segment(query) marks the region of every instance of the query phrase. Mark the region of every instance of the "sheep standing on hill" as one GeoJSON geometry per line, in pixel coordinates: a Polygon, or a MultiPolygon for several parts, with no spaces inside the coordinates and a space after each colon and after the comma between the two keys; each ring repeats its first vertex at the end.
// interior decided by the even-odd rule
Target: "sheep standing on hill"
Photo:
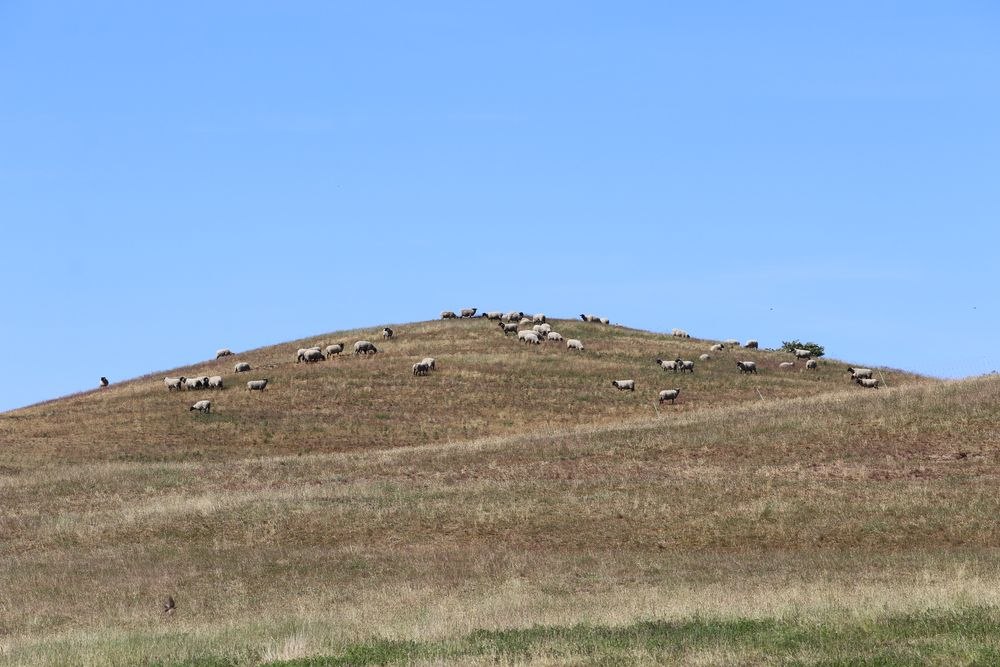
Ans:
{"type": "Polygon", "coordinates": [[[815,370],[818,368],[818,364],[817,360],[813,359],[809,359],[806,363],[806,368],[811,370],[815,370]]]}
{"type": "Polygon", "coordinates": [[[740,342],[735,339],[728,339],[723,341],[724,345],[730,348],[740,348],[740,342]]]}
{"type": "Polygon", "coordinates": [[[584,346],[581,340],[577,339],[568,339],[566,342],[567,349],[574,349],[580,351],[584,351],[584,346]]]}
{"type": "Polygon", "coordinates": [[[392,329],[388,327],[384,327],[382,331],[382,336],[384,340],[388,340],[393,338],[394,334],[392,329]]]}
{"type": "Polygon", "coordinates": [[[672,360],[666,360],[657,358],[655,361],[659,365],[666,371],[668,370],[671,371],[676,372],[678,368],[677,362],[672,360]]]}
{"type": "Polygon", "coordinates": [[[329,358],[335,355],[339,355],[344,349],[344,343],[337,343],[335,344],[327,345],[323,350],[324,354],[329,358]]]}
{"type": "Polygon", "coordinates": [[[523,343],[533,344],[537,345],[541,343],[537,333],[533,331],[524,330],[526,331],[518,331],[518,337],[519,341],[523,343]]]}
{"type": "Polygon", "coordinates": [[[208,379],[208,388],[215,389],[224,389],[224,384],[222,376],[210,376],[208,379]]]}
{"type": "Polygon", "coordinates": [[[456,312],[452,311],[442,311],[440,315],[441,319],[453,319],[457,318],[456,312]]]}
{"type": "Polygon", "coordinates": [[[251,365],[246,362],[240,362],[235,364],[234,368],[234,372],[237,373],[243,372],[247,372],[251,370],[251,365]]]}
{"type": "Polygon", "coordinates": [[[481,317],[485,318],[489,320],[493,320],[498,321],[503,319],[503,313],[496,311],[491,311],[487,312],[481,313],[481,317]]]}
{"type": "Polygon", "coordinates": [[[312,351],[320,352],[319,347],[309,347],[307,348],[299,348],[296,353],[296,363],[301,362],[306,354],[312,351]]]}
{"type": "Polygon", "coordinates": [[[867,378],[859,378],[861,377],[855,379],[855,382],[861,386],[867,388],[878,389],[881,382],[877,379],[867,378]]]}
{"type": "Polygon", "coordinates": [[[420,363],[424,364],[428,366],[431,371],[436,370],[436,359],[431,357],[425,357],[420,363]]]}
{"type": "Polygon", "coordinates": [[[676,328],[672,330],[672,335],[676,337],[686,338],[690,338],[690,335],[683,329],[676,328]]]}
{"type": "Polygon", "coordinates": [[[540,324],[535,324],[532,328],[532,330],[539,334],[542,338],[546,335],[552,330],[551,325],[545,323],[540,324]]]}
{"type": "Polygon", "coordinates": [[[679,388],[674,388],[676,389],[663,390],[659,392],[659,403],[661,404],[667,400],[669,400],[673,405],[675,401],[679,394],[680,390],[679,388]]]}
{"type": "Polygon", "coordinates": [[[610,323],[610,319],[606,317],[600,317],[598,321],[602,324],[607,325],[611,324],[610,323]]]}
{"type": "Polygon", "coordinates": [[[699,360],[703,362],[711,359],[711,355],[707,353],[702,353],[704,354],[699,355],[699,360]]]}
{"type": "Polygon", "coordinates": [[[717,344],[713,344],[710,348],[710,352],[717,352],[722,351],[725,347],[725,345],[721,343],[715,343],[717,344]]]}
{"type": "Polygon", "coordinates": [[[322,361],[326,359],[325,355],[317,348],[314,348],[306,350],[300,352],[297,358],[297,362],[303,362],[312,363],[322,361]]]}
{"type": "Polygon", "coordinates": [[[749,373],[757,374],[757,367],[755,362],[751,361],[736,361],[736,364],[741,374],[751,374],[749,373]]]}
{"type": "Polygon", "coordinates": [[[584,322],[599,322],[600,318],[598,316],[591,314],[581,314],[580,317],[584,322]]]}
{"type": "Polygon", "coordinates": [[[414,376],[428,375],[431,369],[429,365],[423,362],[413,363],[412,372],[414,376]]]}
{"type": "Polygon", "coordinates": [[[754,339],[749,339],[744,345],[745,348],[750,349],[759,349],[759,342],[754,339]]]}
{"type": "Polygon", "coordinates": [[[812,352],[810,350],[798,348],[794,348],[793,352],[796,358],[801,359],[808,359],[812,356],[812,352]]]}
{"type": "Polygon", "coordinates": [[[563,336],[557,332],[553,331],[546,332],[546,339],[550,341],[564,341],[563,336]]]}
{"type": "Polygon", "coordinates": [[[175,390],[180,391],[186,380],[187,379],[182,376],[178,378],[174,378],[168,377],[164,378],[164,383],[168,391],[175,390]]]}
{"type": "Polygon", "coordinates": [[[100,386],[102,387],[106,387],[109,385],[109,381],[106,377],[102,376],[100,379],[100,386]]]}
{"type": "Polygon", "coordinates": [[[677,369],[682,372],[689,372],[693,374],[695,366],[695,364],[693,361],[685,360],[678,358],[674,361],[677,365],[677,369]]]}
{"type": "Polygon", "coordinates": [[[211,409],[211,400],[199,400],[190,407],[188,411],[194,411],[196,410],[202,413],[210,413],[211,409]]]}
{"type": "Polygon", "coordinates": [[[188,390],[197,390],[207,388],[207,377],[203,377],[199,378],[186,378],[183,384],[184,388],[188,390]]]}
{"type": "Polygon", "coordinates": [[[465,308],[460,310],[460,318],[470,318],[474,317],[477,310],[477,308],[465,308]]]}
{"type": "Polygon", "coordinates": [[[223,348],[216,351],[216,359],[226,356],[229,356],[233,354],[232,351],[227,348],[223,348]]]}
{"type": "Polygon", "coordinates": [[[615,380],[610,383],[615,387],[622,391],[628,390],[634,392],[635,390],[635,380],[615,380]]]}
{"type": "Polygon", "coordinates": [[[542,324],[546,322],[546,315],[542,313],[539,313],[532,316],[533,323],[542,324]]]}
{"type": "Polygon", "coordinates": [[[378,352],[377,348],[371,342],[364,340],[359,340],[354,345],[354,354],[374,355],[378,352]]]}
{"type": "Polygon", "coordinates": [[[504,335],[511,334],[518,334],[518,324],[514,323],[505,323],[501,322],[497,324],[503,331],[504,335]]]}
{"type": "Polygon", "coordinates": [[[505,314],[504,319],[509,322],[514,322],[518,321],[524,317],[524,313],[521,311],[511,311],[505,314]]]}
{"type": "Polygon", "coordinates": [[[851,379],[856,380],[860,378],[873,378],[873,370],[868,368],[848,368],[847,370],[851,375],[851,379]]]}
{"type": "Polygon", "coordinates": [[[794,368],[795,362],[782,362],[780,363],[779,364],[779,369],[782,370],[790,370],[794,368]]]}
{"type": "Polygon", "coordinates": [[[268,379],[260,379],[258,380],[251,380],[246,383],[247,391],[264,391],[269,381],[268,379]]]}

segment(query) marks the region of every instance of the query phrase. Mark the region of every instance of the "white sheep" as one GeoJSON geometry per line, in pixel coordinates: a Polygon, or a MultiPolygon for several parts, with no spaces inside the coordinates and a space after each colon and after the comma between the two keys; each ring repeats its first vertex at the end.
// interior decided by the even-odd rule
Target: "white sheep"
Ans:
{"type": "Polygon", "coordinates": [[[427,375],[431,370],[429,365],[425,363],[421,362],[413,363],[412,370],[414,376],[423,375],[427,375]]]}
{"type": "Polygon", "coordinates": [[[661,404],[667,400],[669,400],[673,404],[678,396],[680,392],[679,387],[674,389],[662,390],[659,393],[659,403],[661,404]]]}
{"type": "Polygon", "coordinates": [[[343,351],[344,347],[344,343],[339,343],[335,344],[327,345],[323,350],[324,353],[328,358],[335,355],[339,355],[343,351]]]}
{"type": "Polygon", "coordinates": [[[519,320],[518,324],[521,326],[526,326],[534,324],[532,318],[527,317],[523,317],[519,320]]]}
{"type": "Polygon", "coordinates": [[[808,369],[815,370],[818,368],[818,364],[817,360],[813,359],[809,359],[806,363],[806,368],[808,369]]]}
{"type": "Polygon", "coordinates": [[[524,313],[521,311],[511,311],[505,314],[504,319],[509,322],[514,322],[519,320],[524,317],[524,313]]]}
{"type": "Polygon", "coordinates": [[[537,313],[532,316],[533,323],[541,324],[546,322],[546,315],[542,313],[537,313]]]}
{"type": "Polygon", "coordinates": [[[200,377],[198,378],[185,378],[183,385],[186,390],[195,390],[202,389],[207,387],[207,377],[200,377]]]}
{"type": "Polygon", "coordinates": [[[743,374],[751,374],[749,373],[757,374],[757,367],[755,362],[751,361],[736,361],[736,364],[742,375],[743,374]]]}
{"type": "Polygon", "coordinates": [[[355,343],[353,348],[355,355],[361,354],[370,355],[375,355],[378,351],[374,344],[365,340],[360,340],[355,343]]]}
{"type": "Polygon", "coordinates": [[[214,389],[224,389],[223,376],[210,376],[208,379],[208,387],[214,389]]]}
{"type": "Polygon", "coordinates": [[[441,319],[453,319],[457,318],[456,312],[452,311],[442,311],[440,315],[441,319]]]}
{"type": "Polygon", "coordinates": [[[319,352],[320,348],[317,346],[313,346],[315,347],[299,348],[296,353],[296,359],[297,363],[303,361],[303,357],[311,351],[319,352]]]}
{"type": "Polygon", "coordinates": [[[600,323],[605,325],[609,325],[610,323],[610,319],[606,317],[600,317],[599,320],[600,323]]]}
{"type": "Polygon", "coordinates": [[[247,391],[264,391],[269,381],[268,379],[260,379],[258,380],[251,380],[246,383],[247,391]]]}
{"type": "Polygon", "coordinates": [[[505,335],[513,333],[514,334],[518,333],[518,323],[507,323],[501,322],[497,324],[503,331],[505,335]]]}
{"type": "Polygon", "coordinates": [[[656,363],[662,367],[665,371],[667,370],[671,371],[676,372],[678,368],[677,362],[672,360],[666,360],[657,358],[656,363]]]}
{"type": "Polygon", "coordinates": [[[477,308],[464,308],[460,310],[460,318],[470,318],[474,317],[477,310],[477,308]]]}
{"type": "Polygon", "coordinates": [[[795,365],[795,361],[787,362],[788,361],[779,363],[779,369],[784,370],[791,370],[795,365]]]}
{"type": "Polygon", "coordinates": [[[533,331],[527,330],[517,332],[519,341],[523,343],[536,344],[540,344],[540,340],[537,333],[533,331]]]}
{"type": "Polygon", "coordinates": [[[860,378],[873,378],[873,370],[868,368],[848,368],[847,370],[851,375],[851,379],[856,380],[860,378]]]}
{"type": "Polygon", "coordinates": [[[672,335],[676,337],[686,338],[690,338],[690,336],[685,330],[677,328],[672,329],[672,335]]]}
{"type": "Polygon", "coordinates": [[[867,378],[862,378],[860,377],[855,379],[855,382],[862,386],[862,387],[875,389],[879,388],[880,383],[879,379],[867,378]]]}
{"type": "Polygon", "coordinates": [[[581,314],[580,317],[584,322],[599,322],[601,318],[599,316],[591,314],[581,314]]]}
{"type": "Polygon", "coordinates": [[[584,346],[581,340],[577,339],[568,339],[566,342],[567,349],[574,349],[580,351],[584,351],[584,346]]]}
{"type": "Polygon", "coordinates": [[[388,340],[393,338],[394,334],[392,329],[388,327],[384,327],[382,331],[382,336],[384,340],[388,340]]]}
{"type": "Polygon", "coordinates": [[[210,413],[211,409],[211,400],[199,400],[190,407],[188,411],[192,411],[196,410],[202,413],[210,413]]]}
{"type": "Polygon", "coordinates": [[[709,360],[712,358],[710,354],[706,353],[702,353],[704,354],[699,355],[699,360],[704,362],[709,360]]]}
{"type": "Polygon", "coordinates": [[[715,343],[717,344],[713,344],[710,348],[710,352],[717,352],[722,351],[725,347],[726,346],[722,343],[715,343]]]}
{"type": "Polygon", "coordinates": [[[546,333],[546,339],[552,341],[562,341],[564,340],[563,336],[559,333],[554,331],[550,331],[546,333]]]}
{"type": "Polygon", "coordinates": [[[728,339],[723,341],[726,346],[732,348],[739,348],[740,344],[738,340],[734,339],[728,339]]]}
{"type": "Polygon", "coordinates": [[[311,363],[322,361],[326,359],[325,355],[317,348],[301,351],[296,361],[311,363]]]}
{"type": "Polygon", "coordinates": [[[488,311],[490,312],[485,312],[480,315],[489,320],[503,320],[503,313],[496,311],[488,311]]]}
{"type": "Polygon", "coordinates": [[[688,372],[693,373],[695,365],[694,361],[684,360],[678,358],[674,361],[677,365],[677,369],[683,372],[688,372]]]}
{"type": "Polygon", "coordinates": [[[796,358],[803,359],[807,359],[811,357],[812,353],[810,350],[798,348],[794,348],[793,352],[796,358]]]}
{"type": "Polygon", "coordinates": [[[233,355],[232,351],[227,348],[223,348],[216,351],[216,359],[226,356],[233,355]]]}
{"type": "Polygon", "coordinates": [[[183,384],[186,382],[186,378],[182,376],[178,378],[174,378],[168,377],[164,378],[164,383],[168,391],[175,390],[181,390],[183,384]]]}
{"type": "Polygon", "coordinates": [[[759,349],[759,343],[756,339],[751,339],[746,341],[744,347],[748,349],[759,349]]]}
{"type": "Polygon", "coordinates": [[[251,365],[246,362],[240,362],[235,364],[234,368],[234,372],[237,373],[243,372],[247,372],[251,370],[251,365]]]}
{"type": "Polygon", "coordinates": [[[615,380],[611,382],[612,386],[616,387],[621,391],[629,390],[635,392],[635,380],[615,380]]]}
{"type": "Polygon", "coordinates": [[[535,324],[531,329],[543,337],[549,333],[552,329],[550,324],[545,323],[540,324],[535,324]]]}
{"type": "Polygon", "coordinates": [[[436,369],[436,359],[431,357],[425,357],[420,363],[427,365],[432,371],[436,369]]]}

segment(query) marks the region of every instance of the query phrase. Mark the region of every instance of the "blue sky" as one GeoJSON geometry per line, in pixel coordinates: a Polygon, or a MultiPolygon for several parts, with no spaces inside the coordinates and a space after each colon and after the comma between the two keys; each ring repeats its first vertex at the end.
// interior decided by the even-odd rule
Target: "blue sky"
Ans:
{"type": "Polygon", "coordinates": [[[117,380],[205,359],[221,346],[246,349],[342,328],[429,319],[445,308],[528,309],[561,316],[596,311],[626,325],[659,331],[679,326],[705,338],[755,337],[768,347],[792,338],[819,342],[836,358],[955,378],[1000,369],[997,255],[1000,247],[1000,7],[988,2],[702,3],[253,3],[67,3],[0,1],[0,277],[5,287],[0,346],[7,382],[0,383],[0,411],[94,386],[101,374],[117,380]]]}

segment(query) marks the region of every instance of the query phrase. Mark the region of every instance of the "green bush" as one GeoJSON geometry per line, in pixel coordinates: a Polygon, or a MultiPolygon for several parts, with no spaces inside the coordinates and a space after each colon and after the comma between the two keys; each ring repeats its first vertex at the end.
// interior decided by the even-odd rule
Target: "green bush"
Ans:
{"type": "Polygon", "coordinates": [[[780,349],[784,351],[792,352],[796,349],[804,349],[809,350],[814,357],[822,357],[824,354],[824,347],[818,344],[812,342],[804,343],[798,340],[794,340],[790,341],[783,341],[780,349]]]}

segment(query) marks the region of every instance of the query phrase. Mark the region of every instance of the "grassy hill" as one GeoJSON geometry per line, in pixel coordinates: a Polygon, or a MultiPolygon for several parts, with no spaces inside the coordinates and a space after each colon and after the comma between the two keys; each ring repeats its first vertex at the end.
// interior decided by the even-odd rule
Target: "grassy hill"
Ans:
{"type": "Polygon", "coordinates": [[[221,392],[167,393],[160,373],[100,390],[0,415],[0,660],[16,664],[255,663],[299,659],[301,664],[650,662],[723,663],[830,660],[988,662],[1000,655],[997,492],[1000,380],[994,376],[945,383],[883,369],[888,389],[866,390],[848,382],[845,363],[823,360],[818,371],[776,369],[790,355],[767,351],[722,352],[684,377],[657,368],[655,357],[696,359],[711,343],[573,321],[557,321],[554,329],[586,343],[582,355],[557,344],[525,347],[478,320],[393,325],[399,334],[374,359],[344,357],[312,365],[294,363],[294,351],[306,344],[374,339],[377,330],[338,332],[169,371],[170,375],[223,374],[232,387],[221,392]],[[409,365],[426,355],[437,357],[440,369],[429,377],[412,377],[409,365]],[[267,392],[249,394],[235,384],[257,376],[271,379],[267,392]],[[682,387],[677,405],[656,405],[659,388],[682,387]],[[186,407],[204,396],[213,399],[212,415],[191,414],[186,407]],[[759,376],[738,375],[736,357],[757,360],[759,376]],[[177,599],[178,613],[165,617],[158,602],[169,593],[177,599]],[[635,394],[610,387],[615,377],[636,379],[635,394]],[[261,370],[232,376],[232,364],[245,360],[261,370]]]}

